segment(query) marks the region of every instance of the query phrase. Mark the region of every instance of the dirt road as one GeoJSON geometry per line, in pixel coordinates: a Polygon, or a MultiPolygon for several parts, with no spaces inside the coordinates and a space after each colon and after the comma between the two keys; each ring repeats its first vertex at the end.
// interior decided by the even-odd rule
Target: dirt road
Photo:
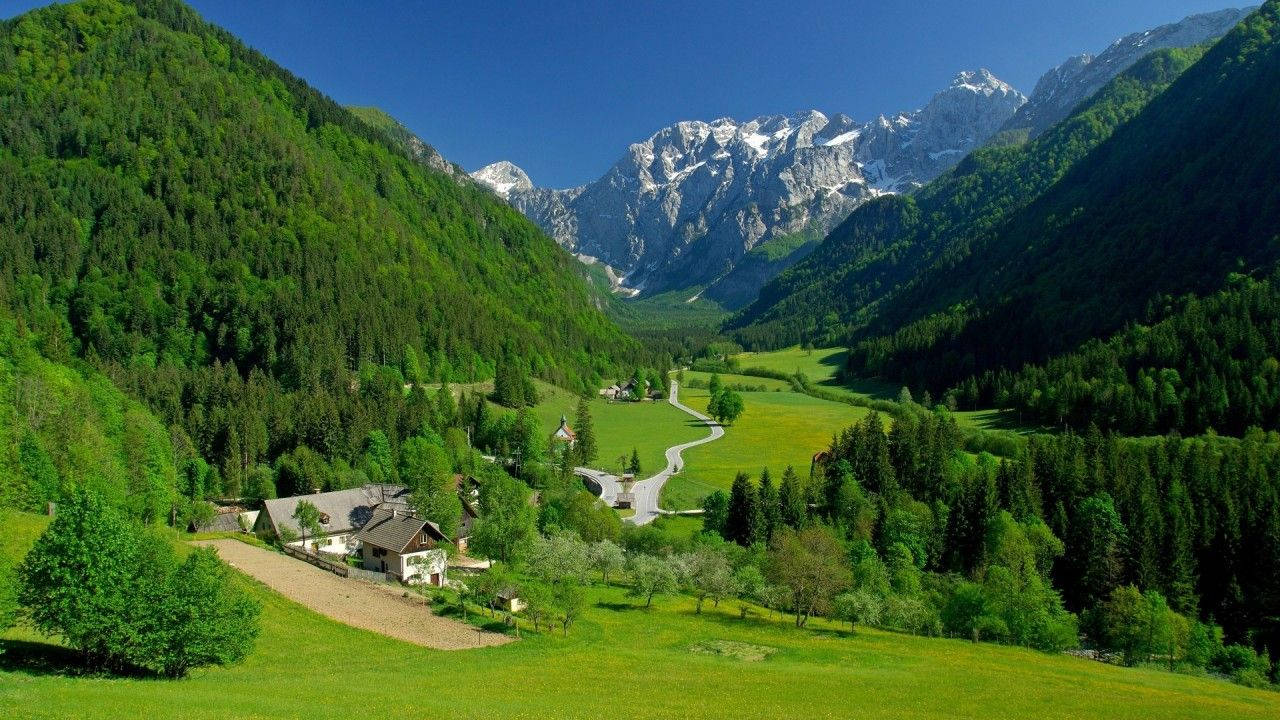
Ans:
{"type": "Polygon", "coordinates": [[[214,547],[225,561],[238,570],[262,582],[280,594],[337,621],[426,647],[445,650],[465,649],[508,643],[512,638],[495,633],[481,632],[466,624],[434,615],[423,605],[422,598],[413,594],[406,600],[403,587],[346,579],[288,556],[230,539],[195,541],[193,544],[214,547]]]}

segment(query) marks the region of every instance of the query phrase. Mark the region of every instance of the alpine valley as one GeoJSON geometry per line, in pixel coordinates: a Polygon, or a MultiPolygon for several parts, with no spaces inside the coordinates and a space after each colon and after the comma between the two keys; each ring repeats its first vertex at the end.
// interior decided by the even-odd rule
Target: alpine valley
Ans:
{"type": "Polygon", "coordinates": [[[1222,35],[1247,14],[1248,10],[1222,10],[1125,36],[1099,54],[1073,57],[1045,73],[1029,98],[985,70],[962,72],[920,109],[879,116],[868,123],[812,109],[791,115],[762,116],[742,123],[729,119],[678,122],[631,146],[601,179],[566,191],[537,187],[521,168],[505,160],[477,169],[471,176],[499,194],[566,248],[588,260],[601,260],[619,275],[613,289],[628,296],[654,295],[675,289],[712,300],[731,310],[751,303],[765,282],[812,252],[820,240],[862,203],[888,193],[912,193],[1000,134],[1000,142],[1041,133],[1143,56],[1157,49],[1191,46],[1222,35]]]}
{"type": "MultiPolygon", "coordinates": [[[[1270,720],[1280,716],[1280,15],[1280,0],[1196,16],[1129,35],[1045,72],[1028,97],[984,69],[961,72],[919,108],[862,120],[829,111],[677,122],[632,145],[602,178],[570,190],[539,187],[511,161],[473,168],[507,146],[557,161],[574,153],[528,144],[514,132],[563,133],[588,157],[587,123],[564,127],[556,95],[588,116],[608,92],[616,115],[658,110],[626,82],[599,85],[605,67],[664,78],[675,107],[721,107],[712,94],[752,83],[748,107],[773,108],[761,69],[808,93],[830,91],[830,61],[808,76],[760,48],[833,58],[878,34],[953,67],[955,43],[987,54],[1006,77],[1036,77],[1027,43],[1100,37],[1061,25],[1062,7],[1023,3],[1026,37],[933,22],[931,32],[831,2],[827,29],[809,24],[803,7],[700,15],[691,4],[455,4],[421,8],[382,3],[78,0],[9,13],[0,23],[0,718],[33,718],[693,718],[1113,719],[1270,720]],[[680,54],[761,55],[754,68],[708,63],[692,86],[680,54]],[[520,91],[535,99],[526,113],[501,113],[520,91]]],[[[909,12],[989,24],[1008,3],[929,1],[909,12]]],[[[1129,18],[1170,19],[1140,0],[1111,0],[1129,18]]],[[[1099,25],[1116,16],[1082,5],[1076,19],[1099,25]]],[[[897,91],[932,90],[899,75],[897,91]]]]}

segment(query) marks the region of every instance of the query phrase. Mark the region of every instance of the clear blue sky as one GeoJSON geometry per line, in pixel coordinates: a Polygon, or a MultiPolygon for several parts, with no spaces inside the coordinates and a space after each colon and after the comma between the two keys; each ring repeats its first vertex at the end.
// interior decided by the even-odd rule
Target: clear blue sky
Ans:
{"type": "MultiPolygon", "coordinates": [[[[1071,54],[1099,51],[1116,37],[1201,12],[1258,3],[1252,0],[879,0],[826,0],[762,3],[703,0],[696,2],[561,2],[466,0],[459,2],[300,0],[188,0],[201,12],[342,103],[380,106],[468,171],[503,158],[521,165],[540,186],[565,187],[596,179],[620,157],[628,145],[677,120],[789,113],[811,108],[848,114],[859,120],[921,106],[959,70],[986,67],[1027,94],[1041,73],[1071,54]]],[[[45,4],[39,0],[0,0],[0,17],[45,4]]]]}

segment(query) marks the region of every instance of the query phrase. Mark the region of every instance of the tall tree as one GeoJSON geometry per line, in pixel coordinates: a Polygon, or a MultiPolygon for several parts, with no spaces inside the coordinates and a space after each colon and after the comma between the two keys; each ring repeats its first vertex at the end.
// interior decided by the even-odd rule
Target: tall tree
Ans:
{"type": "Polygon", "coordinates": [[[483,556],[509,563],[531,543],[536,531],[536,510],[530,502],[530,492],[524,483],[511,477],[504,472],[497,472],[480,485],[479,516],[470,541],[470,548],[483,556]]]}
{"type": "Polygon", "coordinates": [[[749,477],[746,473],[739,472],[735,477],[731,488],[725,523],[724,538],[747,548],[762,539],[762,525],[758,494],[749,477]]]}
{"type": "Polygon", "coordinates": [[[810,616],[827,610],[831,599],[850,585],[852,577],[845,560],[845,554],[838,541],[826,527],[814,526],[798,531],[783,529],[770,550],[768,560],[769,576],[789,593],[797,627],[805,627],[810,616]]]}
{"type": "Polygon", "coordinates": [[[28,609],[34,627],[47,635],[61,637],[66,644],[79,651],[95,666],[119,666],[127,662],[122,635],[129,629],[121,626],[120,620],[135,600],[131,595],[135,574],[137,548],[131,526],[96,493],[77,488],[59,507],[54,519],[29,552],[19,569],[19,602],[28,609]]]}
{"type": "Polygon", "coordinates": [[[301,531],[301,540],[305,549],[308,537],[314,538],[323,532],[323,527],[321,523],[320,512],[314,504],[306,500],[302,500],[297,505],[291,517],[296,521],[301,531]]]}
{"type": "Polygon", "coordinates": [[[799,529],[805,521],[807,516],[806,499],[805,491],[792,466],[788,465],[784,471],[779,489],[779,518],[782,523],[794,529],[799,529]]]}
{"type": "Polygon", "coordinates": [[[764,468],[761,473],[759,484],[758,495],[762,525],[762,541],[767,543],[771,541],[774,535],[782,525],[782,513],[780,492],[774,485],[768,468],[764,468]]]}
{"type": "Polygon", "coordinates": [[[588,400],[584,397],[580,397],[577,405],[574,430],[576,437],[574,448],[578,464],[584,466],[588,466],[598,457],[598,446],[588,400]]]}

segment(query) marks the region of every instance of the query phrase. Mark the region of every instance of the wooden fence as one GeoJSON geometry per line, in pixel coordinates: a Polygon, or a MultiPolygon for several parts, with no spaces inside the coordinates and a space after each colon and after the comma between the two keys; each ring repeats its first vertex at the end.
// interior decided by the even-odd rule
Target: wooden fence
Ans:
{"type": "Polygon", "coordinates": [[[283,549],[286,554],[343,577],[385,583],[395,579],[392,575],[382,572],[369,571],[332,561],[317,554],[310,553],[290,545],[284,545],[283,549]]]}

